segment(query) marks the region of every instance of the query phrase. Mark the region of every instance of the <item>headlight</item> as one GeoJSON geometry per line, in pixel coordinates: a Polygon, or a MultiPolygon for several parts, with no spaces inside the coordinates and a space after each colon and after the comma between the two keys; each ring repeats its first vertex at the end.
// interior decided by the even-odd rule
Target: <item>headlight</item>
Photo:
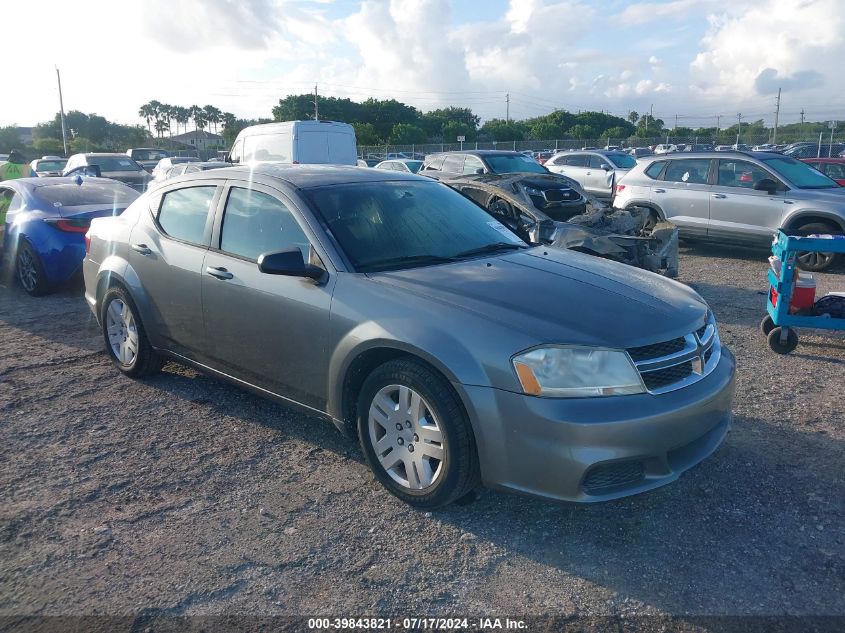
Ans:
{"type": "Polygon", "coordinates": [[[645,393],[645,388],[638,372],[626,352],[586,347],[545,347],[528,351],[513,358],[513,365],[525,394],[554,397],[588,397],[645,393]]]}
{"type": "Polygon", "coordinates": [[[523,188],[526,193],[530,196],[536,196],[543,197],[543,192],[540,190],[536,188],[528,186],[524,186],[523,188]]]}

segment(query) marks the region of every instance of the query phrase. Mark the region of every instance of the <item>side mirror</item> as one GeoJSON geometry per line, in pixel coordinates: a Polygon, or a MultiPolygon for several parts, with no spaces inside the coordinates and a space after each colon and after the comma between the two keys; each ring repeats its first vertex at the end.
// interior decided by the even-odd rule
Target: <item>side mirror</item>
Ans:
{"type": "Polygon", "coordinates": [[[769,178],[764,178],[754,184],[753,189],[767,192],[769,195],[773,195],[777,192],[778,188],[777,183],[773,180],[769,178]]]}
{"type": "Polygon", "coordinates": [[[484,170],[483,168],[479,168],[475,170],[475,174],[484,174],[484,170]]]}
{"type": "Polygon", "coordinates": [[[529,215],[522,213],[519,217],[520,223],[524,229],[529,231],[535,227],[537,223],[535,219],[529,215]]]}
{"type": "Polygon", "coordinates": [[[609,165],[605,163],[601,165],[601,169],[605,171],[610,171],[611,169],[610,165],[609,165]]]}
{"type": "Polygon", "coordinates": [[[303,258],[301,250],[297,247],[292,247],[281,251],[261,254],[258,258],[257,263],[259,270],[263,273],[268,274],[308,278],[316,280],[320,280],[326,272],[321,267],[306,264],[303,258]]]}

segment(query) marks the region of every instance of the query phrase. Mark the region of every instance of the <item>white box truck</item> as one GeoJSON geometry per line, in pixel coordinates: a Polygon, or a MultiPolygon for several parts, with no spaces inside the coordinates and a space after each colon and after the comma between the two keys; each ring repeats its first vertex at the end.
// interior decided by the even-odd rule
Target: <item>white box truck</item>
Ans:
{"type": "Polygon", "coordinates": [[[308,121],[291,121],[249,126],[239,133],[229,155],[229,161],[235,163],[249,163],[272,162],[300,164],[324,164],[357,165],[357,151],[355,131],[351,125],[345,123],[332,121],[308,121]]]}

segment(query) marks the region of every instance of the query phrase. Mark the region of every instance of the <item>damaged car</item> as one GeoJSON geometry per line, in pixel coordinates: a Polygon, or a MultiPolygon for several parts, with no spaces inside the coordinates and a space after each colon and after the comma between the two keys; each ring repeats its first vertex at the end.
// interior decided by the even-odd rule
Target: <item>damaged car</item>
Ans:
{"type": "Polygon", "coordinates": [[[531,158],[515,151],[473,150],[441,153],[427,156],[422,168],[418,173],[449,184],[455,179],[476,177],[495,186],[500,186],[554,219],[562,221],[585,211],[588,199],[580,185],[573,179],[558,174],[554,174],[531,158]]]}
{"type": "Polygon", "coordinates": [[[651,223],[649,209],[634,207],[623,210],[609,207],[592,198],[578,213],[569,213],[553,208],[548,211],[538,209],[522,182],[536,177],[523,174],[498,175],[480,174],[442,180],[444,183],[457,190],[484,208],[492,215],[527,241],[573,250],[624,263],[669,277],[676,277],[678,273],[678,231],[673,223],[665,221],[651,223]]]}

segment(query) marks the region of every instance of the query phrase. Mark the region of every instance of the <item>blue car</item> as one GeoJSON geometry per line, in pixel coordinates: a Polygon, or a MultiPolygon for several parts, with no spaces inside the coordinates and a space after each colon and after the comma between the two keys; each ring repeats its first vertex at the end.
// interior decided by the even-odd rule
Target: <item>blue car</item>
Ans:
{"type": "Polygon", "coordinates": [[[126,185],[112,179],[76,176],[52,178],[26,178],[0,182],[0,219],[4,216],[2,240],[4,270],[12,271],[24,290],[34,296],[46,294],[73,276],[80,268],[86,249],[86,235],[92,218],[121,214],[140,194],[126,185]]]}

